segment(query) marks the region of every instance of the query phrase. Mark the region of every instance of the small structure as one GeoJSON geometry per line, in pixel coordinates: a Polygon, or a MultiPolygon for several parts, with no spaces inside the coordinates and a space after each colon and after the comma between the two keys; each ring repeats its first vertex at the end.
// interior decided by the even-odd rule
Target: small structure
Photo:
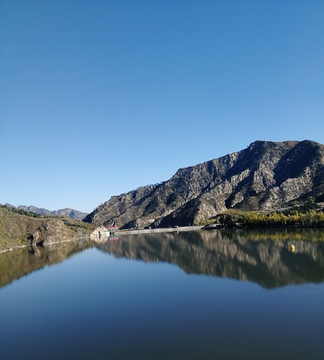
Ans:
{"type": "Polygon", "coordinates": [[[115,225],[110,226],[108,227],[108,231],[111,233],[113,233],[117,231],[118,231],[118,227],[115,225]]]}
{"type": "Polygon", "coordinates": [[[103,242],[107,241],[108,238],[110,234],[110,232],[107,228],[102,225],[98,227],[97,227],[90,236],[90,239],[95,241],[98,242],[103,242]]]}

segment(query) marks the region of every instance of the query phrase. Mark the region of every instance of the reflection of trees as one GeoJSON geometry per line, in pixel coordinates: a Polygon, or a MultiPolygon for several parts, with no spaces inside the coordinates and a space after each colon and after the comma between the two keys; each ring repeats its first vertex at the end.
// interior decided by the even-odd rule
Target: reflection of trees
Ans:
{"type": "Polygon", "coordinates": [[[171,233],[153,234],[120,237],[118,242],[113,243],[109,242],[99,246],[101,250],[112,254],[116,257],[123,257],[152,262],[161,261],[175,264],[189,274],[202,274],[252,281],[258,283],[263,287],[270,288],[292,284],[324,281],[324,242],[314,242],[315,238],[319,239],[324,232],[321,228],[310,231],[306,229],[296,230],[281,230],[267,229],[259,231],[253,230],[225,230],[171,233]],[[295,252],[291,253],[289,248],[292,241],[295,246],[295,252]]]}
{"type": "Polygon", "coordinates": [[[93,246],[93,243],[88,241],[81,241],[77,242],[71,242],[49,245],[44,248],[42,247],[35,247],[19,249],[11,252],[0,255],[0,288],[10,283],[14,280],[26,275],[33,271],[44,268],[47,265],[52,265],[61,262],[77,253],[81,252],[85,249],[93,246]]]}
{"type": "Polygon", "coordinates": [[[285,228],[281,229],[268,228],[270,229],[260,229],[251,231],[250,229],[241,229],[240,232],[241,236],[254,241],[265,240],[270,239],[276,241],[282,240],[299,241],[314,241],[312,242],[324,241],[324,228],[298,228],[293,229],[293,228],[289,229],[285,228]]]}
{"type": "MultiPolygon", "coordinates": [[[[324,229],[264,229],[258,230],[246,229],[236,230],[224,229],[220,230],[151,234],[128,236],[120,236],[118,241],[109,241],[98,246],[100,250],[112,254],[118,258],[122,257],[150,262],[168,262],[176,265],[189,274],[202,274],[255,282],[266,288],[311,282],[324,282],[324,229]],[[292,242],[295,246],[295,252],[291,253],[289,249],[292,242]]],[[[67,258],[85,249],[93,246],[92,242],[71,242],[58,244],[41,248],[20,249],[0,256],[0,287],[4,286],[19,278],[45,266],[61,262],[67,258]]]]}

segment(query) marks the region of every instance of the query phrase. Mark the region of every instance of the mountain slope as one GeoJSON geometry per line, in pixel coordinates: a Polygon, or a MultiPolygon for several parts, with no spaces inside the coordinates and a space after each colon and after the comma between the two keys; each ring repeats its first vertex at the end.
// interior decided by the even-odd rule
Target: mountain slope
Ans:
{"type": "Polygon", "coordinates": [[[62,242],[83,237],[89,237],[90,233],[94,230],[94,226],[91,224],[86,224],[80,221],[72,219],[68,217],[56,217],[44,215],[40,215],[22,210],[20,210],[0,204],[0,252],[5,249],[14,248],[22,245],[39,244],[47,244],[55,242],[62,242]]]}
{"type": "Polygon", "coordinates": [[[284,204],[310,196],[316,197],[324,192],[324,146],[312,141],[305,140],[300,142],[296,141],[277,142],[259,141],[254,142],[246,149],[194,166],[179,169],[171,179],[160,184],[145,186],[133,191],[113,197],[96,209],[83,220],[87,222],[102,223],[109,226],[114,221],[120,228],[146,227],[165,227],[175,225],[186,225],[205,220],[229,208],[235,208],[245,210],[268,210],[283,206],[284,204]]]}

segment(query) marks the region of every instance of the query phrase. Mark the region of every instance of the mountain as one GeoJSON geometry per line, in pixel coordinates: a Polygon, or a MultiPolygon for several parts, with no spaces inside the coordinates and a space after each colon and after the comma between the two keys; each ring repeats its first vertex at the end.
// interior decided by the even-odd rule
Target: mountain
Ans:
{"type": "MultiPolygon", "coordinates": [[[[73,209],[67,208],[51,211],[43,208],[39,208],[34,206],[19,205],[17,208],[28,212],[32,212],[41,215],[46,215],[63,216],[67,216],[73,219],[80,220],[81,220],[87,216],[87,213],[84,213],[73,209]]],[[[15,207],[9,204],[6,204],[8,206],[13,207],[15,207]]]]}
{"type": "Polygon", "coordinates": [[[193,166],[179,169],[171,179],[159,184],[144,186],[132,191],[111,198],[82,220],[99,224],[109,225],[114,222],[121,228],[165,227],[177,225],[186,225],[200,222],[215,216],[219,213],[229,209],[252,210],[271,210],[295,203],[304,203],[311,195],[317,201],[322,200],[324,192],[324,145],[308,140],[302,141],[288,141],[282,142],[256,141],[243,150],[193,166]]]}

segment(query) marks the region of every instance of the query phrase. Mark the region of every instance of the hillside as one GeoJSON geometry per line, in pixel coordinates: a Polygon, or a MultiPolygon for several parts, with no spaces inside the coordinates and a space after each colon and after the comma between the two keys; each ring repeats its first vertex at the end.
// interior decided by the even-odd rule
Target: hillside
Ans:
{"type": "Polygon", "coordinates": [[[14,248],[21,245],[28,245],[32,243],[37,244],[49,244],[55,242],[59,242],[76,239],[87,236],[93,231],[93,225],[84,223],[80,221],[74,220],[68,217],[58,217],[39,215],[10,207],[0,205],[0,251],[9,248],[14,248]]]}
{"type": "Polygon", "coordinates": [[[292,204],[303,203],[311,196],[317,201],[323,201],[324,187],[324,145],[311,141],[305,140],[300,142],[296,141],[275,142],[263,141],[255,141],[246,149],[190,167],[179,169],[171,179],[160,184],[145,186],[121,195],[112,197],[86,217],[83,221],[109,225],[115,222],[121,229],[152,227],[165,227],[177,225],[186,225],[200,222],[215,216],[228,209],[251,210],[271,210],[292,204]]]}

